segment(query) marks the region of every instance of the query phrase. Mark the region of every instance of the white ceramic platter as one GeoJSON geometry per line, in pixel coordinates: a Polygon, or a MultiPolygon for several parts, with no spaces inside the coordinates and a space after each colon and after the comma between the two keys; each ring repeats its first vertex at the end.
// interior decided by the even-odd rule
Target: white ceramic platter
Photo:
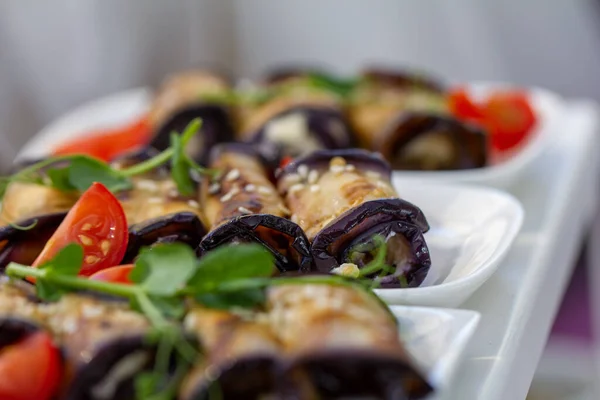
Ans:
{"type": "Polygon", "coordinates": [[[401,339],[407,350],[425,375],[429,383],[434,387],[435,391],[431,398],[437,398],[445,392],[463,357],[465,347],[476,329],[481,315],[474,311],[433,308],[398,306],[392,306],[391,310],[399,321],[401,339]]]}
{"type": "Polygon", "coordinates": [[[405,179],[394,177],[393,183],[401,197],[420,207],[429,221],[431,228],[425,235],[432,261],[432,267],[421,287],[402,289],[377,289],[377,294],[389,304],[405,304],[447,307],[457,307],[462,303],[491,276],[505,256],[518,233],[522,225],[524,214],[521,204],[512,196],[497,189],[453,184],[425,183],[412,179],[405,179]]]}

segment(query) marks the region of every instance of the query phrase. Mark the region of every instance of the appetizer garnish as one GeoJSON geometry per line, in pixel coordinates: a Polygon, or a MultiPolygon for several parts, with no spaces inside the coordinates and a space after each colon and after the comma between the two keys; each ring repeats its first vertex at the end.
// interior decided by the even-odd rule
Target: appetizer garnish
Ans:
{"type": "Polygon", "coordinates": [[[316,268],[323,273],[352,271],[351,265],[360,270],[372,259],[374,250],[379,246],[375,239],[381,236],[390,246],[386,263],[393,267],[393,273],[380,277],[376,271],[368,275],[381,281],[383,287],[416,287],[422,283],[429,269],[431,262],[428,249],[423,235],[429,228],[426,218],[418,207],[399,198],[390,181],[391,171],[389,165],[377,154],[362,150],[352,150],[322,151],[295,160],[282,169],[278,179],[278,189],[285,199],[292,213],[291,219],[303,228],[312,243],[311,250],[316,268]],[[346,265],[346,269],[337,269],[346,265]]]}
{"type": "MultiPolygon", "coordinates": [[[[9,277],[35,279],[37,295],[48,303],[36,303],[18,282],[0,284],[0,296],[11,300],[0,305],[0,320],[29,319],[28,329],[19,328],[20,336],[13,334],[14,326],[0,323],[0,338],[10,334],[16,341],[29,340],[34,332],[49,332],[52,337],[51,345],[64,349],[66,366],[53,367],[64,379],[65,399],[148,399],[197,398],[205,398],[216,390],[226,399],[253,398],[293,391],[302,398],[306,391],[328,397],[338,397],[350,394],[384,396],[391,391],[415,398],[424,397],[431,389],[414,367],[398,339],[396,322],[385,305],[362,284],[370,282],[333,276],[273,277],[274,269],[273,257],[257,244],[220,247],[198,260],[192,250],[181,243],[159,245],[142,251],[134,266],[118,266],[90,279],[79,276],[84,261],[82,247],[71,243],[38,269],[12,263],[5,269],[9,277]],[[353,381],[359,371],[349,372],[347,364],[369,366],[369,384],[361,385],[353,381]],[[311,326],[314,334],[308,342],[296,326],[311,326]],[[323,386],[321,369],[340,384],[323,386]],[[112,296],[129,300],[131,311],[124,303],[97,296],[112,296]],[[344,365],[334,362],[338,354],[344,354],[344,365]],[[335,340],[343,330],[347,335],[344,340],[335,340]],[[282,387],[280,379],[289,382],[290,386],[282,387]],[[184,326],[177,322],[185,316],[184,326]]],[[[38,398],[49,399],[57,393],[57,378],[52,378],[53,385],[45,384],[38,398]]]]}

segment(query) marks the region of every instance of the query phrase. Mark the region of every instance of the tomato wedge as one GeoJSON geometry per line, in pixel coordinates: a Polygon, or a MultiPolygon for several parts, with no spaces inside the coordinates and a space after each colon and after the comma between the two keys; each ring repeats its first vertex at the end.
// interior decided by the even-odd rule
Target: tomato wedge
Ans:
{"type": "Polygon", "coordinates": [[[79,275],[89,276],[102,269],[118,265],[123,257],[126,250],[128,239],[128,233],[126,217],[121,205],[112,193],[103,185],[95,182],[88,190],[84,192],[76,204],[72,207],[59,227],[46,244],[44,248],[33,264],[34,267],[40,266],[55,256],[62,248],[71,243],[76,243],[82,245],[84,252],[84,262],[79,275]]]}
{"type": "Polygon", "coordinates": [[[132,282],[129,278],[129,273],[133,270],[134,266],[133,264],[126,264],[107,268],[97,272],[90,276],[89,279],[115,283],[128,284],[132,284],[132,282]]]}
{"type": "Polygon", "coordinates": [[[53,155],[84,154],[98,158],[105,161],[112,160],[120,155],[130,152],[141,147],[149,142],[152,136],[151,128],[146,116],[125,126],[103,131],[93,132],[80,138],[75,139],[62,144],[53,150],[53,155]]]}
{"type": "Polygon", "coordinates": [[[464,88],[460,88],[454,90],[449,93],[449,98],[448,98],[450,110],[453,115],[460,119],[470,121],[468,120],[477,121],[482,120],[483,113],[479,105],[473,101],[464,88]]]}
{"type": "Polygon", "coordinates": [[[61,374],[61,356],[59,351],[54,345],[48,334],[40,331],[32,334],[23,340],[8,346],[0,351],[0,400],[48,400],[54,397],[60,384],[61,374]]]}
{"type": "Polygon", "coordinates": [[[486,125],[490,130],[493,148],[501,151],[510,149],[521,143],[536,124],[536,116],[528,100],[526,93],[519,91],[494,92],[482,105],[483,117],[486,125]]]}
{"type": "Polygon", "coordinates": [[[279,167],[282,168],[283,168],[293,161],[293,157],[289,156],[286,156],[281,159],[279,167]]]}

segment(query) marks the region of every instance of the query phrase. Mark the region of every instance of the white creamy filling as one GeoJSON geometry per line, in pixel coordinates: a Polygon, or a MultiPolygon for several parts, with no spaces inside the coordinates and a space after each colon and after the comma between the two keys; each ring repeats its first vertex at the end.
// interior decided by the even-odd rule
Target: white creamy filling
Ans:
{"type": "Polygon", "coordinates": [[[307,118],[302,112],[296,112],[280,117],[273,120],[268,123],[265,129],[265,138],[269,141],[282,144],[283,146],[296,152],[303,153],[310,152],[322,148],[321,144],[311,133],[308,128],[308,123],[307,118]]]}
{"type": "Polygon", "coordinates": [[[100,400],[109,400],[113,398],[120,383],[132,377],[144,367],[148,360],[149,354],[144,351],[136,351],[124,357],[116,363],[113,367],[99,383],[92,387],[91,392],[93,398],[100,400]]]}

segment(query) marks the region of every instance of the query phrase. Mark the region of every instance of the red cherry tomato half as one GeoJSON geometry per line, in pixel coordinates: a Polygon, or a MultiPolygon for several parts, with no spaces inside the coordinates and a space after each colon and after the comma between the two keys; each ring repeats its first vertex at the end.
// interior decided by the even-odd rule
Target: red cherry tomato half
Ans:
{"type": "Polygon", "coordinates": [[[39,266],[51,259],[63,248],[70,243],[76,243],[82,246],[84,253],[84,260],[80,275],[88,276],[102,269],[118,265],[123,257],[126,250],[128,239],[128,234],[126,218],[122,206],[112,193],[100,183],[94,183],[89,189],[85,191],[77,202],[70,210],[61,224],[46,244],[44,248],[33,264],[34,267],[39,266]]]}
{"type": "Polygon", "coordinates": [[[501,151],[510,149],[521,143],[536,124],[536,116],[528,100],[526,93],[519,91],[508,91],[506,92],[499,92],[492,95],[486,100],[482,107],[485,123],[490,131],[492,144],[493,148],[501,151]]]}
{"type": "Polygon", "coordinates": [[[0,353],[0,400],[48,400],[53,398],[59,386],[61,377],[61,358],[59,350],[55,347],[49,335],[44,332],[37,332],[18,342],[3,349],[0,353]]]}
{"type": "Polygon", "coordinates": [[[472,100],[465,89],[460,88],[451,91],[449,94],[449,105],[451,113],[459,119],[470,121],[479,121],[483,116],[482,110],[478,104],[472,100]]]}
{"type": "Polygon", "coordinates": [[[95,157],[102,160],[108,161],[112,160],[118,156],[132,151],[148,143],[152,137],[152,133],[150,125],[146,117],[144,117],[125,126],[103,131],[93,132],[60,145],[53,150],[53,155],[84,154],[95,157]]]}
{"type": "Polygon", "coordinates": [[[115,283],[128,284],[132,284],[132,282],[129,278],[129,273],[133,270],[134,266],[133,264],[128,264],[126,265],[121,265],[107,268],[97,272],[90,276],[89,279],[115,283]]]}

